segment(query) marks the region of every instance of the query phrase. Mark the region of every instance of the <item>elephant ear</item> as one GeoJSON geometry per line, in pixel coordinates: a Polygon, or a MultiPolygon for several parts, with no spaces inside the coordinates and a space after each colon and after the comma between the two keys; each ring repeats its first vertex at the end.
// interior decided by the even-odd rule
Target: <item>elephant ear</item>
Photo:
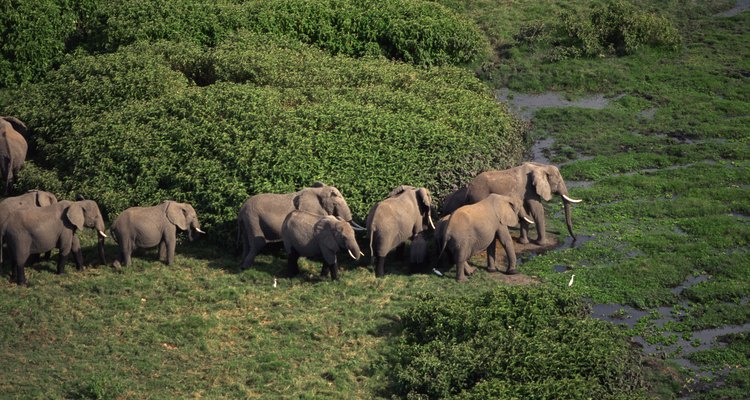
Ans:
{"type": "Polygon", "coordinates": [[[182,204],[171,201],[169,201],[165,212],[168,220],[182,230],[188,230],[188,227],[186,215],[186,208],[182,204]]]}
{"type": "Polygon", "coordinates": [[[81,205],[77,203],[73,203],[65,210],[65,217],[71,224],[75,226],[77,230],[83,230],[84,226],[85,218],[83,209],[81,205]]]}
{"type": "Polygon", "coordinates": [[[45,192],[37,191],[35,193],[35,202],[37,207],[43,207],[48,206],[52,204],[54,204],[51,194],[45,192]]]}
{"type": "Polygon", "coordinates": [[[320,219],[314,228],[315,238],[317,240],[321,254],[328,265],[335,263],[336,259],[336,255],[339,249],[336,217],[329,216],[320,219]]]}
{"type": "Polygon", "coordinates": [[[504,196],[497,196],[494,203],[495,210],[499,220],[502,225],[508,226],[512,227],[518,225],[519,221],[518,214],[522,204],[515,202],[509,198],[504,196]]]}
{"type": "Polygon", "coordinates": [[[420,209],[425,210],[425,211],[430,209],[431,205],[431,197],[428,190],[425,188],[420,188],[416,190],[416,196],[421,206],[420,209]]]}
{"type": "Polygon", "coordinates": [[[310,212],[316,214],[322,214],[323,207],[321,204],[320,199],[316,190],[304,189],[293,200],[294,207],[298,210],[310,212]]]}
{"type": "Polygon", "coordinates": [[[536,192],[540,197],[546,201],[552,200],[552,195],[549,181],[548,180],[547,173],[541,168],[535,168],[533,172],[533,185],[535,186],[536,192]]]}
{"type": "Polygon", "coordinates": [[[25,135],[27,128],[25,124],[17,118],[9,116],[5,116],[7,117],[0,117],[1,118],[5,120],[12,125],[14,130],[15,130],[23,135],[25,135]]]}

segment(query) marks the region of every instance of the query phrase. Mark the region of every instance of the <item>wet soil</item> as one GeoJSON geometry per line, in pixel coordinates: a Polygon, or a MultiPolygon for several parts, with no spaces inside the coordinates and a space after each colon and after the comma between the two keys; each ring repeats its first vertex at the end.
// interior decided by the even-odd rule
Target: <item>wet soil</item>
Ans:
{"type": "Polygon", "coordinates": [[[716,17],[731,17],[737,15],[742,12],[750,11],[750,0],[738,0],[733,8],[720,13],[713,15],[716,17]]]}
{"type": "Polygon", "coordinates": [[[596,94],[571,100],[567,99],[564,95],[556,92],[549,92],[534,94],[529,94],[514,92],[507,88],[497,90],[495,96],[498,101],[507,102],[515,113],[525,119],[530,119],[537,110],[541,108],[554,107],[574,107],[590,109],[602,109],[608,106],[612,100],[617,100],[620,96],[608,98],[602,94],[596,94]]]}

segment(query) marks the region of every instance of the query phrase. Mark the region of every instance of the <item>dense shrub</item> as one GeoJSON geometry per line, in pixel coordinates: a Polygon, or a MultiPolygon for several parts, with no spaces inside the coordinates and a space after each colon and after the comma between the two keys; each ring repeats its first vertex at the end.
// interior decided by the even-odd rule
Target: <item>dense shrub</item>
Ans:
{"type": "Polygon", "coordinates": [[[680,42],[679,32],[671,20],[659,15],[645,11],[632,3],[622,0],[618,0],[604,3],[596,7],[588,14],[582,15],[578,10],[565,10],[558,15],[556,22],[549,24],[531,24],[522,27],[517,38],[522,41],[551,44],[549,59],[556,60],[581,56],[623,55],[632,53],[644,46],[655,46],[676,47],[680,42]]]}
{"type": "Polygon", "coordinates": [[[549,287],[501,287],[494,290],[469,296],[424,296],[402,315],[402,329],[387,354],[384,366],[394,394],[410,398],[473,399],[503,398],[538,399],[602,399],[643,397],[644,382],[640,370],[638,352],[628,344],[624,335],[610,324],[587,317],[588,307],[578,296],[559,290],[550,291],[549,287]]]}
{"type": "Polygon", "coordinates": [[[73,9],[67,7],[66,2],[58,0],[15,0],[0,2],[0,87],[8,86],[37,78],[47,71],[53,63],[63,55],[65,48],[65,38],[76,30],[76,15],[73,9]]]}
{"type": "Polygon", "coordinates": [[[422,65],[431,65],[465,63],[473,61],[483,54],[487,46],[486,41],[474,23],[438,4],[420,0],[379,0],[375,1],[353,0],[254,0],[234,3],[227,1],[211,2],[204,0],[173,1],[165,0],[126,0],[112,3],[102,3],[94,22],[99,26],[90,29],[91,37],[87,46],[111,51],[120,46],[142,39],[154,40],[163,39],[179,40],[213,46],[238,29],[245,29],[263,33],[284,34],[303,42],[315,45],[331,53],[357,56],[382,54],[387,57],[422,65]]]}
{"type": "Polygon", "coordinates": [[[25,120],[33,132],[32,142],[39,150],[38,165],[57,171],[65,189],[97,199],[114,214],[131,205],[154,204],[168,198],[193,202],[207,227],[234,221],[239,207],[248,195],[261,192],[290,192],[318,180],[340,187],[358,219],[362,220],[370,206],[397,185],[405,183],[430,187],[438,198],[483,169],[508,167],[518,162],[522,151],[522,125],[495,101],[489,91],[467,72],[450,66],[424,70],[380,59],[356,59],[332,56],[300,42],[244,32],[231,37],[213,50],[203,51],[198,45],[165,43],[129,45],[112,54],[73,56],[41,83],[24,87],[8,110],[25,120]],[[214,83],[199,87],[192,80],[214,83]]]}

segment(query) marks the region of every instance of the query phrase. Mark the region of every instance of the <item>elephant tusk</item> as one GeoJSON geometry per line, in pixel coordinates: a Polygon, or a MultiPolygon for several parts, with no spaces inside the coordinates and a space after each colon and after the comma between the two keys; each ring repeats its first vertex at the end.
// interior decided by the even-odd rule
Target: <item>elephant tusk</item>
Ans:
{"type": "Polygon", "coordinates": [[[363,231],[367,229],[363,227],[362,227],[352,220],[348,223],[354,228],[352,229],[359,231],[363,231]]]}
{"type": "Polygon", "coordinates": [[[195,228],[196,232],[203,234],[207,234],[205,232],[198,228],[195,228]]]}
{"type": "Polygon", "coordinates": [[[353,254],[351,250],[348,250],[349,255],[354,259],[356,260],[357,259],[354,254],[353,254]]]}
{"type": "Polygon", "coordinates": [[[98,232],[101,237],[106,238],[108,237],[103,231],[99,230],[98,232]]]}
{"type": "Polygon", "coordinates": [[[430,216],[428,214],[428,219],[430,227],[434,230],[436,229],[436,228],[430,216]]]}
{"type": "Polygon", "coordinates": [[[528,223],[533,225],[534,223],[534,221],[529,219],[530,218],[524,217],[522,218],[528,223]]]}
{"type": "Polygon", "coordinates": [[[569,197],[568,196],[563,194],[562,197],[567,201],[571,203],[579,203],[583,200],[579,199],[573,199],[569,197]]]}
{"type": "Polygon", "coordinates": [[[364,253],[360,251],[360,256],[363,257],[366,255],[364,253]]]}

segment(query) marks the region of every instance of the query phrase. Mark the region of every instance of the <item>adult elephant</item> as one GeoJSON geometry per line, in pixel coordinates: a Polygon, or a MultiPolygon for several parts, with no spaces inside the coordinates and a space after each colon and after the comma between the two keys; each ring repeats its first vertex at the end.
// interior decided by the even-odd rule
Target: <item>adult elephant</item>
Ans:
{"type": "MultiPolygon", "coordinates": [[[[0,202],[0,227],[3,226],[13,212],[24,208],[35,207],[43,207],[57,203],[58,201],[55,195],[45,191],[31,190],[19,196],[8,197],[0,202]]],[[[0,251],[0,266],[3,262],[2,251],[0,251]]]]}
{"type": "MultiPolygon", "coordinates": [[[[450,201],[444,201],[443,215],[451,213],[462,205],[476,203],[491,194],[499,194],[522,199],[527,210],[536,224],[537,236],[536,243],[541,244],[547,243],[544,209],[541,200],[551,201],[553,193],[562,197],[567,228],[572,238],[576,238],[572,228],[571,205],[582,201],[571,198],[557,166],[528,162],[516,167],[499,171],[487,171],[480,174],[476,177],[465,187],[452,194],[450,201]]],[[[528,243],[528,223],[522,222],[519,243],[528,243]]]]}
{"type": "Polygon", "coordinates": [[[128,267],[131,263],[131,254],[135,249],[159,246],[159,260],[171,265],[174,260],[176,244],[176,234],[177,228],[187,232],[189,241],[193,240],[193,232],[204,234],[205,232],[201,230],[197,214],[191,204],[171,201],[166,201],[158,205],[150,207],[132,207],[125,210],[119,215],[110,228],[113,238],[119,245],[119,254],[113,265],[118,268],[121,263],[128,267]]]}
{"type": "Polygon", "coordinates": [[[328,215],[324,216],[294,209],[283,221],[281,233],[285,249],[288,255],[288,271],[291,276],[299,273],[298,261],[299,257],[320,257],[323,261],[321,276],[326,277],[330,271],[332,280],[339,279],[337,253],[345,250],[353,259],[358,260],[362,254],[356,240],[354,231],[350,224],[334,216],[328,215]]]}
{"type": "Polygon", "coordinates": [[[370,242],[370,250],[373,264],[376,264],[375,271],[376,277],[383,277],[385,260],[388,253],[408,240],[416,238],[423,230],[426,225],[434,229],[434,224],[431,218],[431,209],[432,201],[429,191],[425,188],[416,188],[406,185],[401,185],[393,190],[388,197],[374,205],[368,215],[366,225],[370,242]]]}
{"type": "Polygon", "coordinates": [[[350,209],[344,197],[336,187],[318,183],[294,193],[280,194],[265,193],[252,196],[243,204],[238,214],[238,239],[242,244],[243,251],[241,269],[251,268],[257,255],[269,242],[278,242],[282,240],[281,233],[282,224],[289,213],[295,210],[299,210],[319,215],[332,215],[340,218],[358,230],[365,229],[353,222],[350,209]]]}
{"type": "Polygon", "coordinates": [[[5,182],[4,193],[7,196],[11,184],[16,178],[25,161],[28,145],[23,135],[27,130],[26,125],[15,117],[0,117],[0,172],[5,182]]]}
{"type": "Polygon", "coordinates": [[[508,227],[518,225],[520,219],[528,219],[521,199],[503,195],[491,194],[484,199],[476,203],[461,207],[448,217],[442,219],[436,232],[436,236],[441,253],[439,259],[447,249],[452,262],[456,265],[456,281],[467,281],[466,275],[471,274],[476,270],[468,265],[468,261],[473,255],[485,249],[487,253],[487,268],[489,272],[497,272],[495,265],[495,240],[499,239],[506,252],[508,264],[506,274],[516,274],[516,258],[512,239],[508,227]]]}
{"type": "Polygon", "coordinates": [[[59,251],[57,270],[58,275],[64,273],[64,266],[69,254],[74,252],[76,265],[79,270],[83,268],[83,261],[79,240],[75,233],[87,227],[96,229],[99,235],[99,253],[102,263],[105,263],[103,247],[103,242],[105,237],[103,219],[96,202],[89,200],[81,201],[63,201],[45,207],[20,209],[14,212],[0,229],[0,238],[6,241],[15,272],[16,281],[20,285],[26,284],[24,268],[29,255],[47,252],[56,247],[59,251]]]}

